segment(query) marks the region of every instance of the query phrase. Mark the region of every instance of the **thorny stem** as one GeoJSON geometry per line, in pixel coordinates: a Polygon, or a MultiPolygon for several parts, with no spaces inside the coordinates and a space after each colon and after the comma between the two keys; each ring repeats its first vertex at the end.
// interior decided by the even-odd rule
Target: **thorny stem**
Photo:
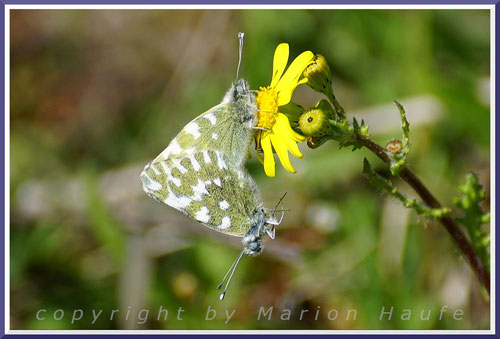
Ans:
{"type": "MultiPolygon", "coordinates": [[[[450,235],[467,259],[479,280],[486,290],[489,296],[490,292],[490,273],[481,260],[479,256],[475,251],[469,241],[451,217],[444,216],[438,219],[450,235]]],[[[399,176],[411,186],[419,195],[422,199],[429,207],[438,209],[443,207],[440,203],[426,187],[422,182],[408,167],[404,166],[399,173],[399,176]]],[[[369,138],[356,134],[357,141],[377,155],[383,161],[389,166],[391,162],[389,157],[385,150],[380,145],[369,138]]]]}

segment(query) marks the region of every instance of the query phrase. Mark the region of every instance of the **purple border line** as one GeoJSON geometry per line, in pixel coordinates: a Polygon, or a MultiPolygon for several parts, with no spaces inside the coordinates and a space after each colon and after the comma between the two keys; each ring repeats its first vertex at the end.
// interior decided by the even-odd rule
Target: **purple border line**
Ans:
{"type": "MultiPolygon", "coordinates": [[[[1,212],[0,216],[3,223],[5,222],[6,209],[5,208],[5,197],[6,191],[5,182],[5,161],[6,163],[5,154],[5,119],[7,112],[5,109],[6,98],[5,85],[5,27],[5,23],[1,25],[0,34],[1,56],[2,61],[0,69],[0,73],[2,93],[0,101],[1,109],[3,112],[2,118],[0,123],[1,135],[1,142],[0,152],[2,160],[1,173],[1,177],[2,179],[0,185],[2,194],[1,198],[2,204],[1,212]]],[[[5,290],[5,273],[5,234],[6,228],[11,226],[5,224],[3,229],[0,232],[0,238],[1,244],[0,248],[1,274],[0,282],[2,307],[0,307],[0,334],[5,334],[5,313],[6,309],[5,290]]],[[[3,21],[5,17],[5,7],[2,3],[0,10],[0,17],[3,21]]]]}
{"type": "MultiPolygon", "coordinates": [[[[461,0],[457,1],[446,0],[436,1],[405,1],[387,0],[379,2],[364,0],[354,2],[329,0],[314,0],[313,2],[276,0],[272,2],[259,1],[243,1],[236,3],[232,1],[192,1],[188,3],[177,1],[148,0],[142,3],[130,0],[84,1],[72,1],[54,0],[44,3],[35,0],[21,1],[8,1],[0,0],[0,15],[3,20],[5,18],[5,5],[48,5],[52,4],[81,5],[93,5],[132,4],[141,5],[164,4],[195,5],[224,4],[234,4],[238,5],[249,4],[257,5],[262,4],[302,4],[306,5],[323,4],[374,5],[381,4],[399,4],[444,5],[448,4],[461,5],[480,5],[495,4],[495,11],[500,10],[499,0],[491,1],[482,0],[474,2],[461,0]]],[[[17,335],[5,335],[5,285],[4,281],[5,275],[5,249],[2,245],[0,257],[2,270],[0,282],[1,290],[1,299],[4,307],[0,308],[0,338],[6,337],[25,338],[66,338],[75,337],[88,338],[92,337],[103,338],[112,335],[129,338],[143,338],[145,334],[127,334],[110,331],[110,334],[62,334],[57,336],[52,334],[40,335],[29,334],[17,335]]],[[[0,36],[2,66],[0,72],[2,80],[1,85],[3,92],[0,102],[5,117],[5,100],[5,23],[1,25],[0,36]]],[[[453,338],[458,336],[462,339],[477,338],[479,335],[460,335],[461,331],[457,331],[457,334],[431,335],[420,334],[416,331],[411,333],[412,338],[421,338],[425,337],[436,338],[453,338]]],[[[222,335],[208,333],[207,335],[197,334],[188,334],[184,335],[176,334],[171,335],[161,334],[153,334],[157,337],[182,338],[192,338],[203,337],[218,338],[222,335]]],[[[2,178],[5,178],[5,119],[0,121],[1,134],[2,174],[2,178]]],[[[290,334],[265,335],[253,334],[228,334],[223,338],[254,337],[288,338],[290,334]]],[[[318,336],[334,336],[338,338],[355,338],[384,337],[390,334],[358,334],[348,335],[322,334],[318,336]]],[[[495,26],[495,46],[497,46],[497,38],[500,33],[500,23],[496,19],[495,26]]],[[[5,221],[5,195],[1,199],[3,203],[1,215],[5,221]]],[[[296,333],[293,337],[305,338],[310,336],[306,333],[302,334],[296,333]]],[[[0,236],[0,240],[5,244],[5,228],[0,236]]],[[[496,149],[500,148],[497,136],[494,141],[496,149]]],[[[497,199],[495,206],[496,211],[500,209],[500,204],[497,199]]],[[[0,185],[5,193],[5,183],[3,179],[0,185]]],[[[480,336],[500,338],[497,334],[480,336]]],[[[497,231],[495,239],[498,245],[500,237],[497,231]]],[[[500,57],[496,53],[495,60],[497,66],[500,57]]],[[[496,280],[496,292],[500,287],[500,282],[496,280]]],[[[500,125],[500,121],[496,118],[495,129],[500,125]]],[[[495,321],[498,325],[499,314],[495,311],[496,317],[495,321]]],[[[498,69],[495,68],[495,81],[498,77],[498,69]]],[[[410,335],[411,334],[394,334],[398,337],[410,335]]],[[[495,85],[495,99],[499,88],[495,85]]],[[[499,192],[494,186],[495,193],[499,192]]],[[[496,307],[496,298],[493,303],[496,307]]]]}
{"type": "Polygon", "coordinates": [[[245,0],[236,2],[233,0],[192,0],[184,2],[180,0],[148,0],[141,2],[126,0],[107,0],[103,1],[91,0],[79,0],[75,1],[61,0],[51,0],[46,2],[42,2],[38,0],[8,0],[0,2],[7,5],[55,5],[59,4],[76,5],[105,5],[120,4],[125,5],[129,4],[142,5],[157,5],[162,4],[169,5],[225,5],[223,4],[234,5],[293,5],[297,4],[302,5],[394,5],[398,4],[403,5],[486,5],[492,5],[497,4],[500,0],[478,0],[474,2],[467,0],[407,0],[409,1],[387,0],[380,1],[372,0],[360,0],[356,1],[340,0],[313,0],[309,2],[304,2],[304,0],[274,0],[270,1],[262,0],[245,0]]]}
{"type": "MultiPolygon", "coordinates": [[[[472,339],[491,338],[499,338],[495,335],[490,335],[468,334],[462,335],[459,330],[456,334],[445,334],[441,335],[435,334],[417,334],[417,331],[405,334],[342,334],[338,335],[333,333],[331,334],[314,334],[314,330],[303,334],[243,334],[189,334],[151,334],[156,337],[173,339],[172,338],[184,339],[189,338],[210,338],[217,339],[238,338],[242,337],[247,338],[276,338],[285,339],[325,337],[330,337],[335,339],[372,338],[380,339],[390,337],[426,338],[442,339],[447,338],[472,339]]],[[[6,335],[7,338],[48,338],[52,339],[76,337],[83,338],[89,337],[105,338],[109,338],[111,334],[103,335],[105,334],[79,334],[69,335],[65,334],[61,335],[45,335],[6,335]]],[[[123,334],[114,334],[115,337],[123,337],[128,339],[135,338],[143,338],[149,334],[123,334]]]]}
{"type": "MultiPolygon", "coordinates": [[[[498,298],[498,292],[500,287],[500,283],[498,277],[498,268],[497,261],[498,257],[497,255],[500,237],[498,228],[496,230],[496,222],[497,216],[496,212],[500,210],[500,204],[498,198],[498,188],[496,173],[492,173],[495,175],[495,187],[491,187],[495,194],[495,206],[493,207],[495,210],[495,225],[490,223],[490,231],[495,227],[495,252],[490,252],[490,256],[494,256],[494,269],[496,282],[494,299],[490,301],[490,308],[494,307],[495,315],[495,326],[498,326],[500,317],[497,306],[498,298]]],[[[498,85],[499,73],[498,67],[500,59],[499,53],[497,51],[495,55],[495,60],[491,60],[490,64],[494,61],[495,67],[495,81],[494,86],[495,84],[494,103],[495,101],[494,112],[490,111],[490,114],[494,114],[495,118],[495,140],[493,141],[495,145],[495,172],[498,172],[497,167],[497,161],[496,163],[500,143],[498,142],[499,138],[497,134],[500,122],[497,114],[498,108],[498,98],[499,89],[498,85]]],[[[498,45],[500,30],[500,24],[497,13],[500,9],[499,1],[495,5],[495,28],[494,26],[495,37],[494,42],[496,50],[498,50],[499,43],[498,45]]],[[[498,333],[498,329],[496,327],[494,332],[498,333]]],[[[490,328],[492,328],[492,324],[490,324],[490,328]]]]}

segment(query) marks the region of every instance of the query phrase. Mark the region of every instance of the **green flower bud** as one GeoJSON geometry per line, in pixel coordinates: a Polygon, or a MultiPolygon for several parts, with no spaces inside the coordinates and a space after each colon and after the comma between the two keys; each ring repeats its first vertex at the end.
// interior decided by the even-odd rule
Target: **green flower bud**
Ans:
{"type": "Polygon", "coordinates": [[[326,113],[321,109],[317,108],[313,108],[306,111],[300,116],[299,123],[299,127],[303,134],[307,136],[321,137],[329,134],[330,128],[330,122],[326,113]]]}
{"type": "Polygon", "coordinates": [[[326,60],[322,55],[317,54],[314,58],[312,63],[308,66],[306,68],[303,73],[303,76],[308,79],[307,85],[313,89],[313,90],[324,94],[331,100],[335,98],[333,93],[332,84],[332,77],[330,69],[326,60]]]}

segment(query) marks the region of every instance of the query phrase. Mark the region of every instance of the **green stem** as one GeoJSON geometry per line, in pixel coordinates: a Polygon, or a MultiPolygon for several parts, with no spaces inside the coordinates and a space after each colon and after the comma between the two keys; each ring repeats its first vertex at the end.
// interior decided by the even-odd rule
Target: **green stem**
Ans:
{"type": "Polygon", "coordinates": [[[450,210],[447,208],[442,208],[438,209],[430,208],[419,202],[415,199],[408,197],[401,192],[388,181],[384,178],[373,171],[367,159],[365,157],[364,162],[363,172],[372,185],[381,190],[387,192],[397,199],[402,202],[405,207],[414,209],[417,213],[417,214],[424,215],[428,217],[438,219],[445,215],[449,214],[450,210]]]}
{"type": "MultiPolygon", "coordinates": [[[[437,219],[449,233],[466,258],[479,280],[486,290],[490,295],[490,275],[486,266],[485,266],[469,241],[461,230],[451,217],[447,216],[443,216],[437,219]]],[[[410,185],[430,208],[439,209],[443,207],[440,203],[415,174],[405,165],[399,173],[399,176],[410,185]]],[[[390,167],[391,161],[384,148],[369,138],[361,135],[356,135],[357,141],[376,155],[390,167]]]]}
{"type": "Polygon", "coordinates": [[[343,108],[335,97],[334,96],[330,98],[329,98],[333,105],[339,120],[340,121],[344,120],[346,118],[346,114],[343,108]]]}
{"type": "MultiPolygon", "coordinates": [[[[341,147],[352,145],[354,150],[364,146],[380,158],[391,170],[394,175],[397,175],[409,184],[418,194],[426,205],[431,209],[444,211],[443,207],[417,176],[406,166],[406,155],[409,149],[409,124],[404,109],[401,104],[395,102],[400,112],[402,121],[403,137],[403,149],[401,161],[395,162],[392,156],[381,146],[370,138],[367,129],[361,129],[357,121],[353,118],[353,125],[331,124],[343,133],[333,133],[319,138],[309,137],[308,143],[312,144],[316,147],[325,141],[331,139],[339,141],[341,147]]],[[[490,274],[488,268],[482,261],[478,253],[464,234],[452,218],[446,213],[441,214],[437,213],[435,217],[449,233],[466,258],[481,283],[489,295],[490,291],[490,274]]],[[[344,110],[335,97],[332,88],[331,93],[325,93],[332,104],[337,115],[337,118],[346,116],[344,110]]],[[[397,195],[398,192],[393,192],[397,198],[403,201],[406,200],[404,196],[397,195]]],[[[383,183],[379,183],[379,186],[383,186],[383,183]]]]}

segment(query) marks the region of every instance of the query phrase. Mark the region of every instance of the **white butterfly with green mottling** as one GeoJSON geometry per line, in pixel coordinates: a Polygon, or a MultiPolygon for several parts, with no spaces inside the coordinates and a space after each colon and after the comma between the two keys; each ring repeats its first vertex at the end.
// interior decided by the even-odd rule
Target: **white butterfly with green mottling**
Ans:
{"type": "Polygon", "coordinates": [[[216,231],[243,238],[244,249],[232,265],[219,287],[231,272],[226,287],[220,298],[223,299],[229,283],[239,261],[244,254],[251,255],[260,254],[263,248],[262,241],[265,234],[274,239],[275,233],[274,226],[281,223],[274,218],[274,211],[263,208],[260,194],[256,185],[243,166],[249,150],[257,121],[255,96],[249,89],[247,81],[241,78],[235,82],[219,104],[188,123],[170,143],[167,148],[151,162],[146,165],[140,176],[146,193],[151,197],[176,209],[216,231]]]}

